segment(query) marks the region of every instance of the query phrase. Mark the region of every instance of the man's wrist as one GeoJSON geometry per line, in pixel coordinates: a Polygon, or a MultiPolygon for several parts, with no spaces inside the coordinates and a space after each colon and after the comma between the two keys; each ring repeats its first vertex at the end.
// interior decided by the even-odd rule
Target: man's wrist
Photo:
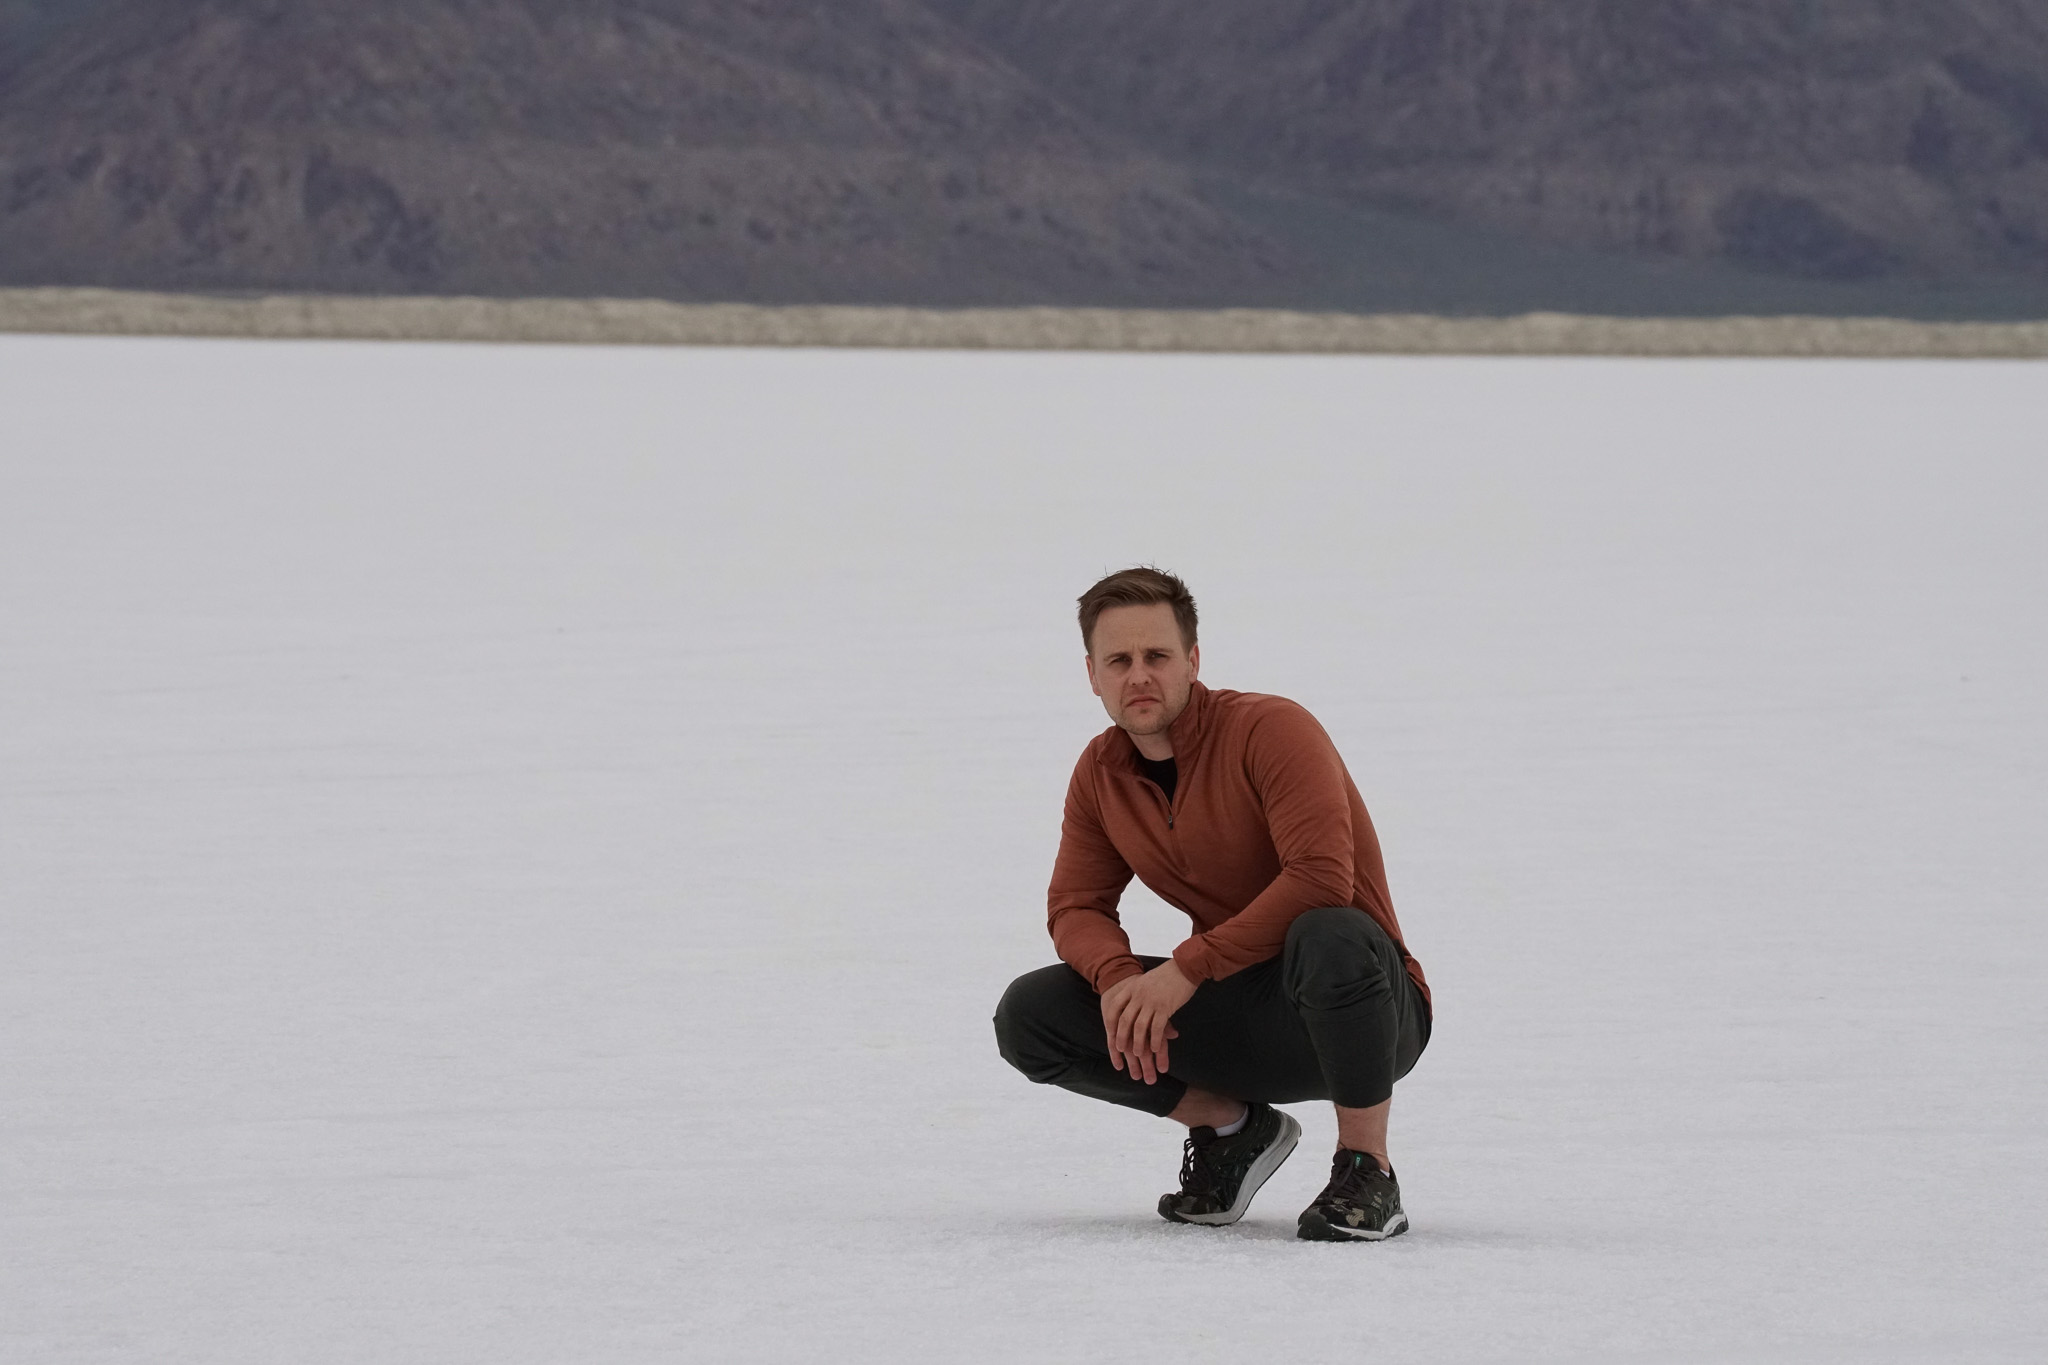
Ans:
{"type": "Polygon", "coordinates": [[[1121,982],[1144,974],[1144,967],[1134,957],[1124,957],[1101,968],[1096,977],[1095,988],[1098,995],[1104,994],[1121,982]]]}
{"type": "Polygon", "coordinates": [[[1205,953],[1198,939],[1189,939],[1176,948],[1169,961],[1173,963],[1192,985],[1198,985],[1211,978],[1206,968],[1205,953]]]}

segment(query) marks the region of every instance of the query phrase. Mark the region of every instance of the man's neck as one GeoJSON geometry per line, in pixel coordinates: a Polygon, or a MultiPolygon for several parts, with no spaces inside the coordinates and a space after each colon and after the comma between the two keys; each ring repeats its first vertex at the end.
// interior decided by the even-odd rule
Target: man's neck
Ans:
{"type": "Polygon", "coordinates": [[[1169,736],[1164,733],[1144,736],[1130,735],[1131,740],[1139,753],[1145,758],[1156,762],[1174,758],[1174,753],[1169,736]]]}

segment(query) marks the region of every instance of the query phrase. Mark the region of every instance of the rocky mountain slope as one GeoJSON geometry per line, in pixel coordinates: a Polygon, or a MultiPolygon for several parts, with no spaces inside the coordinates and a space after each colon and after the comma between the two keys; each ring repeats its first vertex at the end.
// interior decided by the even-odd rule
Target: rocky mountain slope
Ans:
{"type": "Polygon", "coordinates": [[[2048,275],[2048,7],[2037,0],[1248,0],[931,0],[932,5],[1098,121],[1141,136],[1170,155],[1348,200],[1400,206],[1558,241],[1732,262],[1765,270],[1836,279],[2014,270],[2048,275]]]}
{"type": "Polygon", "coordinates": [[[0,0],[0,284],[98,284],[164,288],[649,295],[686,299],[951,303],[1256,304],[1367,309],[2048,313],[2048,5],[2030,0],[585,0],[0,0]]]}
{"type": "Polygon", "coordinates": [[[1254,281],[1272,268],[1256,237],[1192,195],[1185,174],[1092,131],[970,39],[908,0],[835,0],[830,6],[723,0],[125,0],[16,67],[0,94],[0,277],[9,282],[548,294],[601,293],[776,300],[889,299],[921,302],[1175,298],[1211,279],[1254,281]]]}

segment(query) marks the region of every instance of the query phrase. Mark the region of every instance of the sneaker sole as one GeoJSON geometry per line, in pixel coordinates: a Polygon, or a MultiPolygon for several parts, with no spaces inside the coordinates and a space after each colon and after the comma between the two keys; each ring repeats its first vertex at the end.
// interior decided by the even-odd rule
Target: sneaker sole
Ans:
{"type": "Polygon", "coordinates": [[[1331,1223],[1320,1213],[1312,1209],[1302,1214],[1297,1233],[1298,1239],[1341,1242],[1360,1241],[1382,1241],[1406,1232],[1410,1226],[1405,1213],[1397,1214],[1389,1227],[1381,1230],[1355,1229],[1331,1223]]]}
{"type": "Polygon", "coordinates": [[[1241,1183],[1237,1199],[1229,1209],[1210,1214],[1168,1216],[1170,1221],[1207,1226],[1224,1226],[1240,1221],[1259,1189],[1277,1170],[1291,1154],[1300,1139],[1302,1130],[1297,1120],[1280,1110],[1281,1130],[1273,1142],[1255,1160],[1241,1183]]]}

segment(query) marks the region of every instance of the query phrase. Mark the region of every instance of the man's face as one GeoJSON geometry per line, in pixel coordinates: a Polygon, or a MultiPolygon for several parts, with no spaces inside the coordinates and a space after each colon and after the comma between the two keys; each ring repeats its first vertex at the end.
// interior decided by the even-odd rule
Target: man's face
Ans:
{"type": "Polygon", "coordinates": [[[1133,736],[1163,735],[1187,706],[1199,667],[1199,645],[1191,650],[1184,645],[1171,606],[1161,603],[1110,607],[1097,618],[1087,663],[1091,684],[1113,722],[1133,736]]]}

